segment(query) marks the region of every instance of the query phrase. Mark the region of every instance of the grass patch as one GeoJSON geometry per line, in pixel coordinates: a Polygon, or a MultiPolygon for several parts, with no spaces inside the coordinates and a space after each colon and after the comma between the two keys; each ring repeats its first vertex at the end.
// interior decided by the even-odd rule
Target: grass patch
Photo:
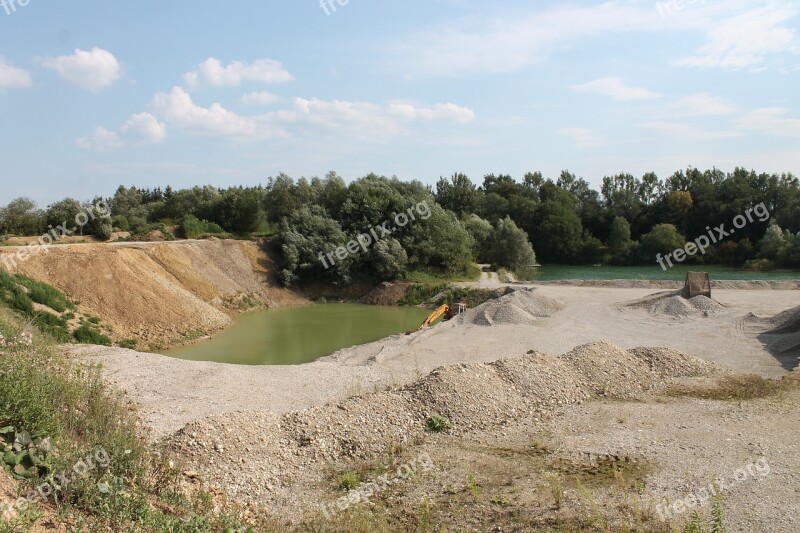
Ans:
{"type": "MultiPolygon", "coordinates": [[[[48,438],[53,442],[52,452],[46,456],[46,470],[53,474],[69,473],[70,483],[54,493],[45,504],[35,503],[11,524],[0,514],[0,531],[25,531],[45,510],[49,515],[48,520],[63,520],[82,531],[216,532],[245,527],[236,508],[224,506],[219,510],[208,493],[187,491],[181,485],[178,471],[169,463],[167,454],[148,443],[137,431],[137,415],[121,395],[107,388],[98,367],[77,364],[63,356],[51,339],[35,331],[32,345],[7,348],[0,360],[0,426],[13,428],[17,436],[22,433],[48,438]],[[73,474],[75,465],[94,457],[93,466],[82,475],[73,474]]],[[[25,321],[0,305],[0,333],[9,338],[25,326],[25,321]]],[[[20,483],[20,493],[24,494],[46,481],[43,477],[36,476],[20,483]]],[[[274,530],[265,520],[262,530],[274,530]]]]}
{"type": "Polygon", "coordinates": [[[108,336],[104,335],[97,329],[89,325],[85,324],[77,328],[73,333],[73,337],[78,343],[83,344],[111,346],[112,342],[108,336]]]}
{"type": "Polygon", "coordinates": [[[440,284],[417,284],[410,286],[404,298],[400,301],[400,305],[419,305],[429,303],[436,305],[449,304],[461,302],[466,303],[468,308],[473,308],[485,302],[491,297],[492,291],[484,289],[479,289],[467,287],[458,287],[447,284],[440,284]]]}
{"type": "Polygon", "coordinates": [[[686,397],[720,401],[744,401],[768,398],[778,396],[792,388],[797,388],[800,382],[796,377],[786,377],[779,381],[768,379],[755,375],[746,375],[742,376],[724,376],[711,385],[674,385],[667,388],[666,395],[673,397],[686,397]]]}

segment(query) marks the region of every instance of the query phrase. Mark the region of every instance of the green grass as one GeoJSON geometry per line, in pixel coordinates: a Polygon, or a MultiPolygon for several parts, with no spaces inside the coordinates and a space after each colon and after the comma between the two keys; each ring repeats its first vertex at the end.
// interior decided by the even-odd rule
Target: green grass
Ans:
{"type": "Polygon", "coordinates": [[[427,271],[414,271],[409,273],[406,277],[407,280],[418,283],[430,284],[443,283],[465,282],[478,281],[480,278],[480,267],[476,264],[472,264],[467,272],[460,274],[455,274],[427,271]]]}
{"type": "Polygon", "coordinates": [[[416,284],[410,286],[404,298],[400,301],[400,305],[415,305],[428,304],[441,305],[445,303],[449,304],[461,302],[466,303],[468,308],[473,308],[485,302],[490,298],[492,291],[484,289],[480,289],[465,287],[458,287],[447,284],[416,284]],[[434,298],[442,292],[442,297],[434,298]]]}
{"type": "MultiPolygon", "coordinates": [[[[230,507],[217,512],[210,496],[204,492],[186,493],[180,488],[178,471],[168,463],[168,456],[137,433],[137,416],[121,395],[107,388],[98,367],[77,364],[63,356],[51,339],[35,331],[32,345],[6,348],[0,360],[0,426],[12,426],[18,431],[49,437],[54,443],[52,454],[48,458],[48,468],[52,473],[67,472],[87,456],[95,458],[95,465],[82,476],[71,475],[71,483],[49,500],[48,511],[65,521],[81,525],[75,530],[209,533],[243,527],[237,511],[230,507]]],[[[30,510],[9,524],[0,514],[0,531],[27,531],[42,509],[41,504],[33,504],[30,510]]],[[[25,327],[26,322],[7,308],[0,306],[0,332],[9,339],[25,327]]],[[[20,484],[20,493],[24,494],[43,483],[45,479],[37,478],[20,484]]]]}
{"type": "Polygon", "coordinates": [[[106,346],[111,346],[112,342],[110,338],[99,332],[96,328],[89,325],[82,325],[73,332],[73,337],[78,343],[83,344],[101,345],[106,346]]]}

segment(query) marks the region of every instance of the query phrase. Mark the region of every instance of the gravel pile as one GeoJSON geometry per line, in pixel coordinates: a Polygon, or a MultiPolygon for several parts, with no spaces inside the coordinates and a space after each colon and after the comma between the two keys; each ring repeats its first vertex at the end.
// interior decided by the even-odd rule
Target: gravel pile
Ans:
{"type": "Polygon", "coordinates": [[[771,317],[758,317],[751,312],[742,319],[742,324],[744,331],[752,336],[757,337],[768,346],[773,353],[784,354],[790,354],[800,352],[800,306],[783,311],[771,317]]]}
{"type": "Polygon", "coordinates": [[[391,392],[379,392],[351,398],[338,404],[331,404],[284,415],[256,412],[243,412],[217,416],[190,424],[166,441],[185,464],[185,477],[190,481],[201,480],[209,487],[247,505],[270,504],[296,509],[315,504],[292,492],[298,482],[324,483],[331,466],[378,457],[393,448],[415,442],[425,433],[427,418],[437,415],[447,417],[453,425],[453,433],[462,435],[481,430],[501,431],[515,421],[539,417],[563,406],[582,402],[593,397],[632,398],[666,383],[673,377],[693,376],[713,372],[715,368],[690,356],[659,348],[641,348],[625,351],[605,341],[579,347],[558,358],[539,352],[486,364],[454,365],[440,368],[407,387],[391,392]]]}
{"type": "Polygon", "coordinates": [[[500,376],[492,366],[485,364],[469,364],[444,367],[437,369],[408,388],[406,392],[413,400],[422,419],[437,415],[447,417],[459,430],[484,429],[504,424],[528,412],[529,407],[525,397],[514,385],[500,376]]]}
{"type": "Polygon", "coordinates": [[[563,361],[573,368],[592,392],[602,397],[625,398],[635,398],[644,391],[653,388],[659,381],[661,376],[651,371],[648,365],[641,359],[626,351],[606,341],[580,346],[562,356],[563,361]]]}
{"type": "Polygon", "coordinates": [[[550,317],[555,313],[564,309],[565,305],[561,302],[538,293],[535,289],[526,289],[514,290],[510,288],[504,288],[496,292],[497,297],[459,316],[459,324],[471,324],[483,326],[506,325],[531,325],[544,318],[550,317]]]}
{"type": "Polygon", "coordinates": [[[716,365],[671,349],[663,348],[641,348],[628,349],[628,353],[644,362],[651,371],[663,377],[679,378],[686,377],[704,377],[719,371],[716,365]]]}
{"type": "Polygon", "coordinates": [[[725,306],[705,296],[696,296],[690,299],[685,298],[683,289],[676,291],[667,291],[656,293],[630,303],[624,304],[623,308],[644,309],[655,315],[663,315],[678,318],[701,317],[708,317],[725,312],[725,306]]]}

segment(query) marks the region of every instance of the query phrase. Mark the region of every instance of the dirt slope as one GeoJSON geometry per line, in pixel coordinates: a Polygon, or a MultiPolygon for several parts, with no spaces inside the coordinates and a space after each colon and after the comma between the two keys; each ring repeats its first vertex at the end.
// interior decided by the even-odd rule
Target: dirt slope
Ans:
{"type": "MultiPolygon", "coordinates": [[[[229,324],[234,311],[255,307],[275,307],[305,303],[303,298],[279,286],[271,279],[272,265],[269,256],[254,242],[227,240],[205,240],[155,243],[90,244],[53,247],[18,264],[11,270],[51,284],[79,302],[84,312],[101,317],[112,329],[116,339],[136,338],[141,347],[173,344],[184,339],[221,330],[229,324]]],[[[0,256],[15,253],[14,249],[0,249],[0,256]]]]}

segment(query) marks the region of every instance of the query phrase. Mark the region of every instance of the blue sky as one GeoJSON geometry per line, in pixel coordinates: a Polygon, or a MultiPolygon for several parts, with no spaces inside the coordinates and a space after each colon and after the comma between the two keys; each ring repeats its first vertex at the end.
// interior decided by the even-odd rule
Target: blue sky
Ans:
{"type": "Polygon", "coordinates": [[[639,176],[653,169],[663,178],[688,165],[732,170],[736,165],[771,172],[800,172],[800,5],[799,1],[702,0],[585,2],[434,0],[322,0],[210,2],[206,1],[70,2],[0,0],[0,204],[25,194],[43,205],[69,195],[84,200],[95,194],[111,195],[118,185],[165,186],[258,184],[282,171],[296,177],[322,175],[333,169],[349,180],[371,172],[434,183],[441,176],[463,171],[479,184],[486,173],[508,173],[519,179],[528,171],[541,170],[549,178],[568,168],[597,186],[604,175],[625,171],[639,176]]]}

